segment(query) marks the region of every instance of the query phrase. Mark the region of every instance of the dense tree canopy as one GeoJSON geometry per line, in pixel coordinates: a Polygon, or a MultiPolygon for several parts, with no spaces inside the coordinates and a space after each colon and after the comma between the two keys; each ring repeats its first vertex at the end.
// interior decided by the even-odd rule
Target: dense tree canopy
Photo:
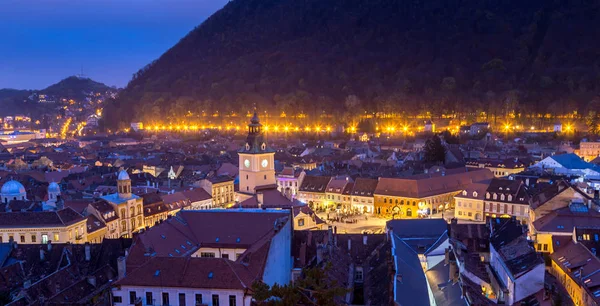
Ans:
{"type": "Polygon", "coordinates": [[[191,32],[157,60],[138,72],[108,111],[109,125],[127,124],[133,120],[171,122],[194,118],[203,112],[223,114],[248,111],[254,105],[275,113],[301,113],[310,116],[330,115],[346,122],[361,113],[380,112],[402,114],[429,113],[433,116],[451,112],[465,117],[474,112],[485,112],[492,121],[502,120],[505,116],[535,112],[554,113],[582,109],[600,90],[600,67],[598,14],[600,6],[597,1],[518,0],[500,1],[457,0],[408,1],[398,0],[239,0],[231,2],[191,32]]]}

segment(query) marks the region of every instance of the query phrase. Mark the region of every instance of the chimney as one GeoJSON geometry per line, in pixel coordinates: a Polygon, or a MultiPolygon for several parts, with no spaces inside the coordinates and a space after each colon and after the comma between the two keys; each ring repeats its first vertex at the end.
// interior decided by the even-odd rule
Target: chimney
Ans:
{"type": "Polygon", "coordinates": [[[87,279],[87,281],[91,286],[96,287],[96,277],[94,276],[88,276],[87,279]]]}
{"type": "Polygon", "coordinates": [[[347,242],[348,251],[350,252],[351,250],[351,239],[349,238],[347,242]]]}
{"type": "Polygon", "coordinates": [[[52,245],[51,240],[48,240],[47,245],[47,250],[50,252],[52,249],[52,245]]]}
{"type": "Polygon", "coordinates": [[[122,256],[117,258],[118,272],[118,278],[119,280],[124,278],[126,275],[126,257],[122,256]]]}
{"type": "Polygon", "coordinates": [[[91,259],[91,247],[89,243],[87,241],[85,244],[85,259],[86,261],[90,261],[91,259]]]}
{"type": "Polygon", "coordinates": [[[257,197],[258,207],[261,208],[262,208],[263,202],[264,204],[263,200],[264,202],[264,197],[262,192],[258,192],[260,193],[257,193],[257,197]]]}
{"type": "Polygon", "coordinates": [[[444,263],[446,267],[449,263],[449,248],[446,248],[445,250],[445,254],[444,263]]]}
{"type": "Polygon", "coordinates": [[[323,253],[325,246],[320,245],[318,246],[317,247],[317,265],[320,264],[323,260],[323,253]]]}
{"type": "Polygon", "coordinates": [[[45,259],[45,253],[43,249],[44,248],[40,248],[39,253],[40,257],[40,261],[44,261],[45,259]]]}
{"type": "Polygon", "coordinates": [[[333,241],[333,235],[332,226],[329,226],[328,229],[328,244],[331,244],[333,241]]]}
{"type": "Polygon", "coordinates": [[[363,236],[363,245],[367,245],[368,236],[365,234],[363,236]]]}

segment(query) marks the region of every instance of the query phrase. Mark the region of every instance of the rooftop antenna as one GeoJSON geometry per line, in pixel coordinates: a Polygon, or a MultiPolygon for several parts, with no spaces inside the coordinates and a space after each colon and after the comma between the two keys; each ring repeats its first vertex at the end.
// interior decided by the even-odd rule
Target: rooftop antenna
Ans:
{"type": "Polygon", "coordinates": [[[76,76],[79,78],[84,78],[85,76],[84,74],[83,65],[81,65],[80,72],[81,73],[76,76]]]}

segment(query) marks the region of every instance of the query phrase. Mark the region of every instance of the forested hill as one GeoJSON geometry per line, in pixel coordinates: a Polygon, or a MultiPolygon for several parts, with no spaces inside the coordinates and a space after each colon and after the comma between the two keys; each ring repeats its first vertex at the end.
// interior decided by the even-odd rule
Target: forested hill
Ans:
{"type": "Polygon", "coordinates": [[[482,110],[494,113],[515,109],[519,112],[542,111],[562,112],[578,107],[582,110],[600,91],[600,1],[574,0],[254,0],[234,0],[209,18],[158,59],[136,73],[107,114],[111,125],[127,124],[133,119],[149,121],[175,121],[200,111],[225,113],[246,111],[254,104],[274,111],[305,112],[310,116],[325,111],[340,115],[357,110],[414,113],[423,111],[442,112],[466,112],[482,110]],[[360,102],[344,103],[348,96],[356,96],[360,102]]]}

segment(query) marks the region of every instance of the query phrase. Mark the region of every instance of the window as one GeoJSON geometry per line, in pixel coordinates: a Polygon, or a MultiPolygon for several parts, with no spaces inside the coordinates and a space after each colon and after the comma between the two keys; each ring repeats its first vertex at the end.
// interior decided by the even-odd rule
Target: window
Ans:
{"type": "Polygon", "coordinates": [[[537,244],[537,250],[540,251],[541,251],[541,246],[542,248],[541,244],[537,244]]]}
{"type": "Polygon", "coordinates": [[[219,306],[219,296],[214,294],[212,296],[212,305],[215,306],[219,306]]]}
{"type": "Polygon", "coordinates": [[[113,303],[122,303],[122,297],[120,296],[113,296],[113,303]]]}
{"type": "Polygon", "coordinates": [[[223,256],[220,257],[227,259],[229,259],[229,254],[225,254],[227,253],[221,255],[223,256]]]}
{"type": "Polygon", "coordinates": [[[129,294],[129,304],[135,304],[136,298],[136,292],[134,291],[130,291],[129,294]]]}
{"type": "Polygon", "coordinates": [[[43,244],[47,244],[48,242],[48,236],[47,234],[43,234],[42,237],[42,242],[43,244]]]}
{"type": "Polygon", "coordinates": [[[264,174],[264,180],[268,179],[267,178],[266,174],[265,176],[264,174]]]}
{"type": "Polygon", "coordinates": [[[195,303],[196,305],[203,304],[202,294],[195,294],[195,303]]]}
{"type": "Polygon", "coordinates": [[[462,215],[462,211],[458,211],[458,215],[462,215]]]}
{"type": "Polygon", "coordinates": [[[472,217],[472,212],[468,212],[468,217],[472,217]]]}
{"type": "Polygon", "coordinates": [[[54,233],[54,241],[57,242],[59,241],[59,234],[58,233],[54,233]]]}
{"type": "Polygon", "coordinates": [[[298,218],[298,226],[301,227],[305,225],[305,221],[304,218],[300,218],[299,220],[298,218]]]}
{"type": "Polygon", "coordinates": [[[355,276],[354,278],[355,282],[363,282],[363,271],[361,267],[358,267],[355,272],[355,276]]]}
{"type": "Polygon", "coordinates": [[[36,243],[37,238],[35,234],[33,234],[32,233],[31,238],[32,243],[36,243]]]}
{"type": "Polygon", "coordinates": [[[548,251],[548,244],[544,244],[543,246],[543,250],[546,251],[548,251]]]}
{"type": "Polygon", "coordinates": [[[151,305],[155,304],[153,302],[153,296],[152,292],[146,292],[146,305],[151,305]]]}
{"type": "Polygon", "coordinates": [[[236,296],[234,295],[229,295],[229,306],[236,306],[236,296]]]}
{"type": "Polygon", "coordinates": [[[200,257],[209,258],[213,258],[215,257],[215,253],[211,252],[201,252],[200,257]]]}
{"type": "Polygon", "coordinates": [[[25,235],[20,235],[20,241],[21,243],[25,243],[26,240],[25,235]]]}
{"type": "Polygon", "coordinates": [[[179,293],[178,298],[179,296],[179,306],[185,306],[186,304],[185,297],[185,293],[179,293]]]}
{"type": "Polygon", "coordinates": [[[165,292],[163,292],[162,295],[162,305],[169,305],[169,293],[165,292]]]}
{"type": "Polygon", "coordinates": [[[242,256],[242,253],[236,253],[236,260],[242,256]]]}

